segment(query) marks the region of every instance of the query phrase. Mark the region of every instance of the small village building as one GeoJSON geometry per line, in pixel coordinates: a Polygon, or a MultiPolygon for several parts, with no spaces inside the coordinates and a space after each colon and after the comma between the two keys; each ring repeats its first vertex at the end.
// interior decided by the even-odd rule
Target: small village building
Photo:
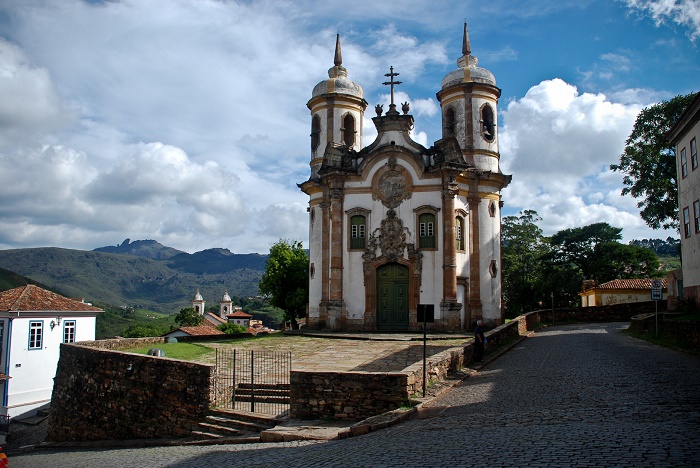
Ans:
{"type": "Polygon", "coordinates": [[[227,319],[229,323],[243,326],[248,329],[251,325],[251,320],[253,315],[246,313],[239,309],[240,310],[236,310],[231,314],[227,315],[227,319]]]}
{"type": "Polygon", "coordinates": [[[700,308],[700,162],[698,156],[698,140],[700,140],[700,92],[695,98],[681,116],[679,120],[667,135],[667,139],[675,146],[677,175],[676,179],[678,187],[678,205],[680,220],[681,257],[682,269],[678,285],[680,295],[677,299],[689,301],[700,308]]]}
{"type": "Polygon", "coordinates": [[[10,380],[0,380],[1,401],[0,414],[15,417],[31,416],[38,410],[49,406],[53,388],[53,382],[59,357],[61,343],[68,343],[95,340],[96,316],[103,310],[82,301],[67,298],[34,285],[26,285],[0,293],[0,371],[9,376],[10,380]]]}
{"type": "MultiPolygon", "coordinates": [[[[582,307],[587,307],[651,301],[652,279],[618,279],[597,285],[593,282],[589,283],[584,283],[584,289],[580,294],[582,307]]],[[[662,280],[662,299],[665,300],[667,295],[667,287],[666,278],[662,280]]]]}
{"type": "Polygon", "coordinates": [[[182,327],[162,335],[167,338],[173,338],[193,336],[200,336],[223,335],[224,333],[217,329],[213,323],[205,321],[202,325],[196,326],[188,326],[182,327]]]}
{"type": "Polygon", "coordinates": [[[394,100],[394,88],[401,84],[392,66],[386,76],[392,100],[388,110],[377,104],[373,120],[378,136],[367,146],[363,140],[363,123],[368,102],[364,98],[362,86],[348,79],[348,70],[343,67],[339,35],[336,40],[334,63],[328,73],[329,79],[317,83],[307,104],[310,111],[311,135],[310,176],[299,188],[309,196],[309,301],[306,322],[309,327],[336,330],[395,331],[420,330],[416,311],[433,309],[435,323],[429,325],[436,330],[457,331],[468,329],[478,318],[497,326],[504,318],[501,302],[501,191],[512,179],[501,172],[498,143],[497,106],[501,92],[492,73],[479,65],[472,53],[466,23],[462,39],[462,55],[457,61],[457,68],[445,76],[437,93],[443,126],[441,138],[428,148],[411,139],[414,122],[408,101],[400,105],[400,113],[394,100]]]}

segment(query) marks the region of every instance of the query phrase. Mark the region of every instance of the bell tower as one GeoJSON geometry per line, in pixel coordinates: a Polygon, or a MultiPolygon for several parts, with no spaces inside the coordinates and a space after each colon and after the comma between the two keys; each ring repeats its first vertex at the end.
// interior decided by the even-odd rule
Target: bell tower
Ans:
{"type": "Polygon", "coordinates": [[[462,55],[457,61],[457,68],[443,78],[441,88],[437,95],[442,110],[443,140],[456,138],[462,155],[470,168],[457,177],[457,182],[464,188],[459,191],[459,197],[463,197],[468,230],[469,245],[465,247],[468,254],[468,266],[462,275],[465,286],[469,291],[468,307],[471,320],[480,319],[494,323],[502,323],[503,315],[501,308],[501,266],[500,243],[484,243],[481,239],[500,239],[500,224],[501,190],[510,183],[510,177],[500,172],[497,123],[497,106],[501,91],[496,85],[496,79],[490,71],[478,66],[478,59],[472,55],[468,28],[465,22],[462,43],[462,55]]]}
{"type": "Polygon", "coordinates": [[[348,73],[347,69],[342,66],[342,56],[340,38],[338,33],[336,40],[334,59],[334,66],[328,70],[329,79],[319,83],[313,88],[312,97],[307,104],[311,114],[311,162],[312,180],[316,175],[321,165],[326,147],[330,144],[348,147],[357,152],[362,148],[362,122],[367,103],[363,97],[363,91],[361,86],[347,79],[348,73]]]}

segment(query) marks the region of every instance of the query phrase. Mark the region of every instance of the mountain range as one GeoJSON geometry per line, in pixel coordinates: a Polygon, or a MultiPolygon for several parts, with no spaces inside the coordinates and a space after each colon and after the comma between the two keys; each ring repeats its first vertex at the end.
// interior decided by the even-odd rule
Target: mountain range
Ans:
{"type": "Polygon", "coordinates": [[[213,248],[190,254],[163,245],[154,240],[139,240],[132,242],[128,238],[122,244],[97,248],[92,251],[85,251],[50,247],[0,250],[0,267],[11,271],[41,283],[69,297],[82,297],[91,302],[147,309],[170,314],[188,306],[198,288],[209,305],[216,305],[227,290],[230,296],[247,297],[258,295],[258,284],[264,271],[267,255],[255,254],[234,254],[227,249],[213,248]]]}

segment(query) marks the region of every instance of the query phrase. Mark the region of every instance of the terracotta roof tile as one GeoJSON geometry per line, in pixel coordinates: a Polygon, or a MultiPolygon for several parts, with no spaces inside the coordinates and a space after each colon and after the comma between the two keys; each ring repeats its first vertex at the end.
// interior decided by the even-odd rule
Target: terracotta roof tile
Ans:
{"type": "Polygon", "coordinates": [[[227,315],[227,317],[238,318],[249,318],[253,317],[253,315],[246,313],[242,311],[237,311],[235,312],[227,315]]]}
{"type": "MultiPolygon", "coordinates": [[[[652,289],[652,279],[618,279],[597,285],[594,289],[629,289],[648,290],[652,289]]],[[[666,280],[662,278],[662,287],[665,289],[667,286],[666,280]]]]}
{"type": "Polygon", "coordinates": [[[90,305],[81,301],[70,299],[34,285],[27,285],[1,292],[0,293],[0,311],[87,311],[102,312],[102,309],[90,305]]]}
{"type": "Polygon", "coordinates": [[[225,334],[217,329],[212,325],[205,323],[199,326],[187,327],[181,327],[178,329],[192,336],[214,335],[225,334]]]}

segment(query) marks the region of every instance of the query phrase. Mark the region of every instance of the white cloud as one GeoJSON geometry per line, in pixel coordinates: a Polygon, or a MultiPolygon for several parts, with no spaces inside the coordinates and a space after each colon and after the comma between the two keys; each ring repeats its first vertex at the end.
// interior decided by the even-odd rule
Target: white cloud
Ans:
{"type": "Polygon", "coordinates": [[[603,94],[579,93],[575,87],[559,79],[542,82],[530,89],[522,99],[511,101],[503,113],[503,125],[500,136],[502,171],[514,174],[513,183],[505,190],[503,195],[507,211],[514,212],[524,209],[535,209],[543,219],[542,227],[549,234],[567,228],[602,222],[623,228],[625,237],[644,231],[645,225],[639,217],[635,199],[620,196],[621,175],[609,172],[609,165],[618,161],[640,106],[612,102],[603,94]]]}
{"type": "Polygon", "coordinates": [[[0,106],[0,145],[6,146],[19,140],[33,139],[45,132],[59,129],[63,124],[63,120],[70,118],[65,113],[46,69],[32,65],[22,50],[0,37],[0,106]]]}
{"type": "Polygon", "coordinates": [[[656,22],[657,26],[669,22],[688,28],[688,35],[693,42],[697,40],[700,35],[700,1],[696,0],[625,0],[625,2],[630,9],[639,13],[648,15],[656,22]]]}

